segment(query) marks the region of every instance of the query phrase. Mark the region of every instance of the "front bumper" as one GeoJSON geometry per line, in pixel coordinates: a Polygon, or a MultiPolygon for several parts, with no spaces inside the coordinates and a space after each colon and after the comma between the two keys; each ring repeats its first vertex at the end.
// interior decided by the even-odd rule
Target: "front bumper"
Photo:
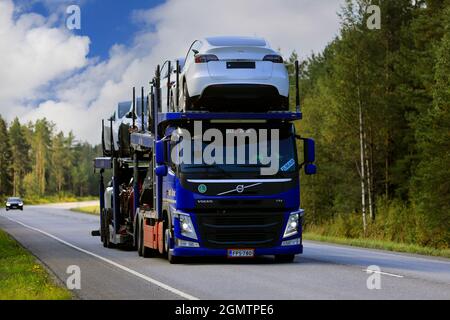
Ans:
{"type": "MultiPolygon", "coordinates": [[[[227,249],[223,249],[197,248],[176,247],[173,249],[171,249],[173,255],[181,257],[227,257],[227,249]]],[[[255,256],[278,255],[303,254],[303,245],[297,245],[295,246],[291,246],[283,247],[281,246],[269,248],[255,248],[255,256]]]]}
{"type": "Polygon", "coordinates": [[[6,206],[6,209],[11,210],[22,210],[23,208],[23,206],[15,205],[9,205],[11,206],[6,206]]]}

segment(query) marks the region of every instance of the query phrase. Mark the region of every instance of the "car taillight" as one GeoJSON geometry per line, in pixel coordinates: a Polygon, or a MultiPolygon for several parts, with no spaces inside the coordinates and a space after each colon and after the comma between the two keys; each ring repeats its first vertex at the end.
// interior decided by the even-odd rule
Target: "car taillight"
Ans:
{"type": "Polygon", "coordinates": [[[281,56],[277,55],[266,55],[263,59],[263,61],[270,61],[274,63],[283,63],[283,58],[281,56]]]}
{"type": "Polygon", "coordinates": [[[206,63],[212,61],[217,61],[219,60],[217,56],[216,55],[208,54],[203,55],[199,54],[195,56],[195,63],[206,63]]]}

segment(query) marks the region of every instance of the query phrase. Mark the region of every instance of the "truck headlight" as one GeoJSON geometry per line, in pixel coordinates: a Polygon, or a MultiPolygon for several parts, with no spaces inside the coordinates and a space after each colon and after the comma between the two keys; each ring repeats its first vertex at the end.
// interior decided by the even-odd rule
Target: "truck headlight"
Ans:
{"type": "Polygon", "coordinates": [[[287,238],[295,235],[298,233],[300,222],[300,218],[303,216],[304,212],[303,210],[299,210],[299,211],[291,213],[288,220],[284,234],[283,238],[287,238]]]}
{"type": "Polygon", "coordinates": [[[180,225],[181,235],[189,238],[197,240],[197,235],[190,216],[186,214],[178,213],[180,225]]]}

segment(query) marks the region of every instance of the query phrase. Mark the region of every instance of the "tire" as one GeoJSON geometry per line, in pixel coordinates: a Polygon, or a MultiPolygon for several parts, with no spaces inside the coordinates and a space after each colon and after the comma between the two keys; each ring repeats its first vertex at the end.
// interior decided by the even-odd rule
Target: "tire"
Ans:
{"type": "Polygon", "coordinates": [[[136,227],[137,247],[137,251],[139,256],[142,257],[143,255],[142,249],[143,245],[143,237],[141,237],[141,227],[139,223],[138,223],[136,227]]]}
{"type": "Polygon", "coordinates": [[[169,245],[168,245],[170,240],[167,238],[170,237],[170,227],[166,226],[164,232],[164,242],[165,254],[170,264],[179,264],[182,260],[182,258],[178,256],[174,256],[171,251],[169,245]]]}
{"type": "Polygon", "coordinates": [[[292,263],[294,261],[295,257],[295,255],[293,254],[287,254],[285,255],[275,255],[275,261],[279,263],[292,263]]]}
{"type": "Polygon", "coordinates": [[[184,104],[185,110],[183,111],[191,110],[193,106],[192,100],[189,95],[188,91],[187,84],[188,83],[184,82],[183,87],[183,92],[184,104]]]}
{"type": "Polygon", "coordinates": [[[103,245],[103,247],[107,247],[106,238],[106,232],[105,223],[106,217],[105,219],[105,214],[104,209],[101,214],[100,229],[101,237],[101,241],[103,245]]]}
{"type": "Polygon", "coordinates": [[[105,219],[105,242],[104,246],[108,248],[114,248],[115,246],[115,244],[111,243],[110,240],[110,231],[109,227],[110,225],[109,220],[109,215],[107,212],[105,219]]]}

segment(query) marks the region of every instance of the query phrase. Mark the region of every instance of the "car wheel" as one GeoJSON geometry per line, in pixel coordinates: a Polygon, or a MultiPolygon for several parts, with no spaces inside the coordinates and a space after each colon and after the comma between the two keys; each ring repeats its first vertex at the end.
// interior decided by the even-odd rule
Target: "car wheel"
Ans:
{"type": "Polygon", "coordinates": [[[295,257],[295,255],[293,254],[287,254],[285,255],[275,255],[275,261],[281,263],[290,263],[294,261],[295,257]]]}
{"type": "Polygon", "coordinates": [[[185,82],[184,81],[183,90],[184,103],[185,111],[189,110],[187,109],[192,109],[193,103],[192,105],[192,100],[189,95],[187,87],[187,83],[185,82]]]}

